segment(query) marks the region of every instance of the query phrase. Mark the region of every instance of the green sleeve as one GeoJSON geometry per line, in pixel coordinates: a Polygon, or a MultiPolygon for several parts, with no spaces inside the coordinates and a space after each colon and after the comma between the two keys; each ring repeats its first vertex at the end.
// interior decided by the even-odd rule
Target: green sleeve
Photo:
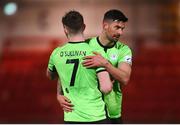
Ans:
{"type": "Polygon", "coordinates": [[[55,72],[56,71],[54,61],[53,62],[54,55],[54,51],[53,51],[50,57],[48,64],[48,69],[53,72],[55,72]]]}
{"type": "Polygon", "coordinates": [[[131,65],[132,65],[132,53],[131,49],[127,46],[126,46],[122,48],[121,48],[119,52],[119,56],[120,55],[118,59],[118,63],[125,62],[131,65]]]}

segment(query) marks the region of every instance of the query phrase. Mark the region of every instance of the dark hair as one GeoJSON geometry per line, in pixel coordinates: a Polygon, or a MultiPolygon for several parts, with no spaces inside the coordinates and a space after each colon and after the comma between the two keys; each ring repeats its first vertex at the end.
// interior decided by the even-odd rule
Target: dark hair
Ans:
{"type": "Polygon", "coordinates": [[[81,30],[83,26],[84,22],[83,17],[79,12],[73,10],[71,11],[70,11],[64,15],[64,18],[63,16],[62,21],[63,25],[67,26],[72,32],[77,32],[81,30]]]}
{"type": "Polygon", "coordinates": [[[104,14],[104,18],[103,21],[107,20],[111,20],[116,21],[114,20],[126,22],[128,21],[128,18],[119,10],[113,9],[108,11],[104,14]]]}

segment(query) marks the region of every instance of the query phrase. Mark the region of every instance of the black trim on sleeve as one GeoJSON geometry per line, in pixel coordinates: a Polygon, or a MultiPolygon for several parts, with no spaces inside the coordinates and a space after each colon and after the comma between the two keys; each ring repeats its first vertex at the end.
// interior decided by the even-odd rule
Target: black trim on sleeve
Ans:
{"type": "Polygon", "coordinates": [[[106,71],[106,69],[101,69],[103,70],[96,71],[96,73],[100,73],[101,72],[106,71]]]}
{"type": "Polygon", "coordinates": [[[48,70],[52,72],[56,72],[56,69],[54,65],[52,71],[49,67],[48,70]]]}
{"type": "Polygon", "coordinates": [[[54,72],[54,71],[48,68],[48,69],[50,72],[54,72]]]}

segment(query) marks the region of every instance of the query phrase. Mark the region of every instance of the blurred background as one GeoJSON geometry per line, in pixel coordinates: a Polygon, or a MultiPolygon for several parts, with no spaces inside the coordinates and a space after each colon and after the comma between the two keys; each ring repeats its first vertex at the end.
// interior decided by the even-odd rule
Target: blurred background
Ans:
{"type": "Polygon", "coordinates": [[[96,36],[101,33],[103,14],[110,9],[120,9],[129,19],[124,34],[120,40],[130,46],[133,52],[133,62],[131,79],[128,85],[123,88],[123,119],[124,123],[180,123],[180,60],[179,56],[180,52],[180,0],[0,0],[0,123],[63,123],[63,113],[56,99],[56,88],[57,82],[48,80],[45,75],[49,57],[53,49],[60,43],[66,41],[61,22],[62,17],[68,10],[79,10],[83,15],[86,23],[85,38],[96,36]]]}

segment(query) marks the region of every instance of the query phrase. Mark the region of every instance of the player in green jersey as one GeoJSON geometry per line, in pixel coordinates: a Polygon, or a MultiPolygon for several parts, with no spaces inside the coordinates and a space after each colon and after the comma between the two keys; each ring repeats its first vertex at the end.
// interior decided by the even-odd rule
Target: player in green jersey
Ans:
{"type": "MultiPolygon", "coordinates": [[[[110,94],[106,95],[105,95],[104,99],[106,104],[107,110],[108,115],[110,119],[110,123],[122,123],[121,116],[121,111],[122,97],[121,86],[125,85],[128,83],[130,76],[131,72],[132,58],[132,54],[130,48],[126,45],[118,41],[120,37],[123,33],[123,29],[125,28],[125,25],[128,20],[127,18],[121,11],[117,10],[110,10],[105,13],[103,21],[103,30],[99,37],[90,39],[89,44],[94,48],[99,48],[103,49],[106,53],[109,59],[110,63],[101,63],[108,61],[101,56],[101,55],[96,53],[96,56],[91,56],[87,57],[87,59],[84,63],[85,66],[90,67],[94,67],[101,66],[105,67],[107,71],[111,74],[112,77],[115,81],[113,85],[113,90],[110,94]]],[[[64,104],[63,102],[64,106],[63,104],[64,109],[71,108],[70,103],[64,104]]],[[[62,103],[63,98],[61,96],[60,99],[62,103]]]]}
{"type": "Polygon", "coordinates": [[[130,76],[131,72],[132,58],[132,53],[130,48],[126,45],[119,41],[120,36],[123,34],[123,31],[125,27],[125,23],[129,20],[127,18],[121,11],[117,10],[110,10],[105,13],[103,21],[103,30],[99,37],[93,38],[89,41],[90,45],[94,48],[98,49],[102,48],[106,53],[108,57],[109,63],[104,63],[102,66],[102,62],[106,62],[107,60],[97,53],[96,56],[87,56],[86,58],[87,60],[83,62],[84,66],[89,67],[87,68],[94,67],[99,67],[97,66],[103,67],[108,71],[114,80],[113,87],[113,91],[107,95],[104,96],[104,100],[106,104],[106,108],[107,110],[108,116],[110,119],[110,123],[122,123],[121,115],[122,95],[121,86],[125,85],[128,83],[130,76]]]}
{"type": "MultiPolygon", "coordinates": [[[[83,60],[85,56],[90,56],[94,54],[92,52],[96,51],[101,52],[89,46],[88,42],[86,42],[84,38],[83,33],[85,26],[82,15],[76,11],[71,11],[67,13],[63,16],[62,21],[64,27],[64,31],[69,41],[63,45],[61,45],[55,49],[52,53],[50,57],[47,71],[47,75],[50,79],[54,79],[58,75],[64,96],[69,102],[69,99],[73,110],[68,112],[64,112],[64,119],[65,123],[106,123],[105,106],[104,102],[102,99],[102,94],[101,92],[105,93],[109,93],[112,89],[112,84],[108,72],[103,69],[105,68],[87,68],[82,65],[83,60]],[[99,85],[98,82],[98,78],[99,80],[99,85]]],[[[102,63],[107,63],[106,61],[102,63]]],[[[101,64],[104,65],[106,64],[101,64]]]]}

